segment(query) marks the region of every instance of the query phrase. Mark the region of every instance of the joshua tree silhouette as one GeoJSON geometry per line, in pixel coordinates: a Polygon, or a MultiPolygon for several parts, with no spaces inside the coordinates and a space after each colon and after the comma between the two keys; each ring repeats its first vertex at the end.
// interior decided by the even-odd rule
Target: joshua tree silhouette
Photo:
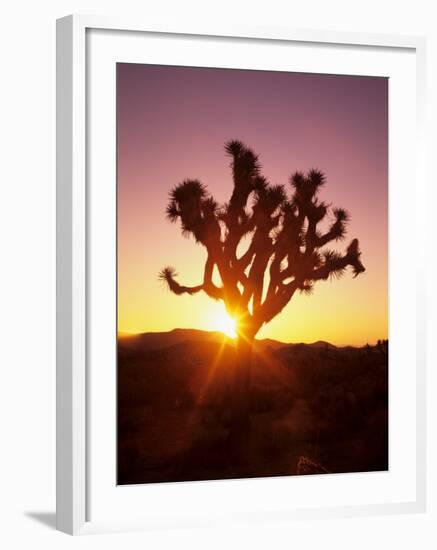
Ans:
{"type": "Polygon", "coordinates": [[[207,254],[202,283],[194,287],[182,286],[176,281],[177,273],[173,267],[165,267],[158,275],[176,295],[193,294],[203,291],[211,298],[223,301],[228,312],[236,321],[238,338],[236,348],[234,401],[232,429],[238,434],[248,426],[248,398],[253,340],[260,328],[280,313],[297,292],[311,293],[317,281],[341,277],[350,265],[355,277],[364,271],[357,239],[353,239],[343,254],[325,247],[330,243],[344,238],[349,215],[345,209],[332,207],[319,199],[318,194],[326,179],[321,171],[313,169],[306,173],[296,172],[290,176],[291,194],[281,185],[271,185],[262,174],[258,156],[241,141],[232,140],[225,144],[226,154],[230,156],[234,187],[229,202],[221,206],[208,194],[207,189],[199,180],[186,179],[171,189],[166,213],[169,220],[173,222],[180,220],[183,235],[194,236],[195,241],[205,247],[207,254]],[[213,271],[216,267],[221,280],[220,284],[213,283],[213,271]],[[318,229],[320,223],[325,220],[330,224],[325,232],[318,229]],[[249,243],[243,252],[244,243],[249,243]]]}

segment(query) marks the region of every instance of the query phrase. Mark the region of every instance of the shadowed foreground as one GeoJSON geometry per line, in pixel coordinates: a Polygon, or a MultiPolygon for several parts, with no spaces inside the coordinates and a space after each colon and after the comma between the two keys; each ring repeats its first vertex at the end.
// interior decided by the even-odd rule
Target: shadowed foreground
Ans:
{"type": "Polygon", "coordinates": [[[337,348],[326,343],[284,345],[278,342],[266,340],[255,343],[250,396],[250,429],[243,447],[229,438],[231,418],[233,344],[220,334],[178,329],[168,333],[152,333],[118,339],[118,483],[123,484],[323,473],[357,472],[386,470],[388,466],[388,351],[386,345],[362,348],[337,348]]]}

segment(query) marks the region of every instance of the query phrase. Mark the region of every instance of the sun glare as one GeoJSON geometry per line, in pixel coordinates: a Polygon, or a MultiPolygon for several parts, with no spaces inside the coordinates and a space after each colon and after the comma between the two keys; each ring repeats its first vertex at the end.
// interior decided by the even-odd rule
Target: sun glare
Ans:
{"type": "Polygon", "coordinates": [[[223,333],[227,336],[231,338],[237,338],[237,326],[236,322],[227,312],[224,308],[214,312],[214,317],[211,317],[210,326],[210,330],[218,331],[223,333]]]}

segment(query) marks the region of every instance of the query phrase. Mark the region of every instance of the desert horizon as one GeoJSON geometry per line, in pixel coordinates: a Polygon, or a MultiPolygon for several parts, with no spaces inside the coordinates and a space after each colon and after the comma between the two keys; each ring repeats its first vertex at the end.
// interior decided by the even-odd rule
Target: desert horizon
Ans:
{"type": "MultiPolygon", "coordinates": [[[[138,337],[148,335],[168,335],[179,332],[186,333],[189,338],[189,333],[193,333],[217,335],[218,339],[228,340],[230,343],[235,342],[235,337],[228,336],[227,334],[219,330],[210,330],[198,329],[193,327],[189,328],[177,328],[179,327],[166,331],[149,331],[135,332],[117,331],[117,338],[121,339],[126,338],[138,337]]],[[[263,338],[255,337],[255,342],[273,342],[284,346],[291,345],[305,345],[310,346],[321,345],[319,346],[327,345],[336,348],[362,348],[368,345],[372,347],[378,345],[378,342],[388,341],[388,338],[378,338],[373,342],[366,342],[366,344],[361,345],[345,344],[334,344],[325,340],[300,341],[296,342],[277,340],[273,338],[263,338]]]]}

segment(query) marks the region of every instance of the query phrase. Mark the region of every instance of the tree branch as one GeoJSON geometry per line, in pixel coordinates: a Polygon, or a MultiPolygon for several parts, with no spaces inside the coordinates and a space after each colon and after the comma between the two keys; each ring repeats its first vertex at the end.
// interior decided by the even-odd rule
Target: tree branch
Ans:
{"type": "Polygon", "coordinates": [[[259,313],[256,317],[255,321],[259,327],[273,319],[277,315],[278,315],[291,299],[298,287],[296,281],[293,281],[287,285],[279,284],[277,288],[277,292],[267,297],[264,303],[261,307],[259,313]]]}
{"type": "Polygon", "coordinates": [[[192,295],[197,293],[203,289],[203,285],[199,285],[190,287],[181,285],[175,280],[177,273],[174,267],[168,266],[163,268],[159,274],[158,278],[167,284],[170,291],[177,295],[188,294],[192,295]]]}
{"type": "Polygon", "coordinates": [[[341,275],[346,267],[350,266],[353,268],[354,276],[355,277],[366,270],[360,260],[361,253],[359,249],[359,244],[357,239],[354,239],[350,244],[344,256],[331,252],[325,252],[325,263],[314,270],[305,277],[305,280],[312,281],[329,279],[328,278],[333,275],[341,275]]]}
{"type": "Polygon", "coordinates": [[[210,297],[217,300],[219,299],[223,299],[223,289],[216,286],[212,281],[212,277],[213,269],[215,264],[209,255],[205,263],[204,276],[203,284],[194,286],[183,286],[178,283],[175,278],[177,275],[176,270],[170,266],[164,268],[159,274],[159,279],[165,282],[173,293],[177,295],[187,294],[192,295],[197,293],[202,290],[210,297]]]}
{"type": "Polygon", "coordinates": [[[324,246],[329,242],[335,240],[339,240],[343,238],[346,232],[346,225],[349,220],[349,215],[347,211],[340,208],[334,209],[334,214],[336,218],[334,222],[330,227],[328,231],[324,234],[316,236],[316,246],[320,248],[324,246]]]}

